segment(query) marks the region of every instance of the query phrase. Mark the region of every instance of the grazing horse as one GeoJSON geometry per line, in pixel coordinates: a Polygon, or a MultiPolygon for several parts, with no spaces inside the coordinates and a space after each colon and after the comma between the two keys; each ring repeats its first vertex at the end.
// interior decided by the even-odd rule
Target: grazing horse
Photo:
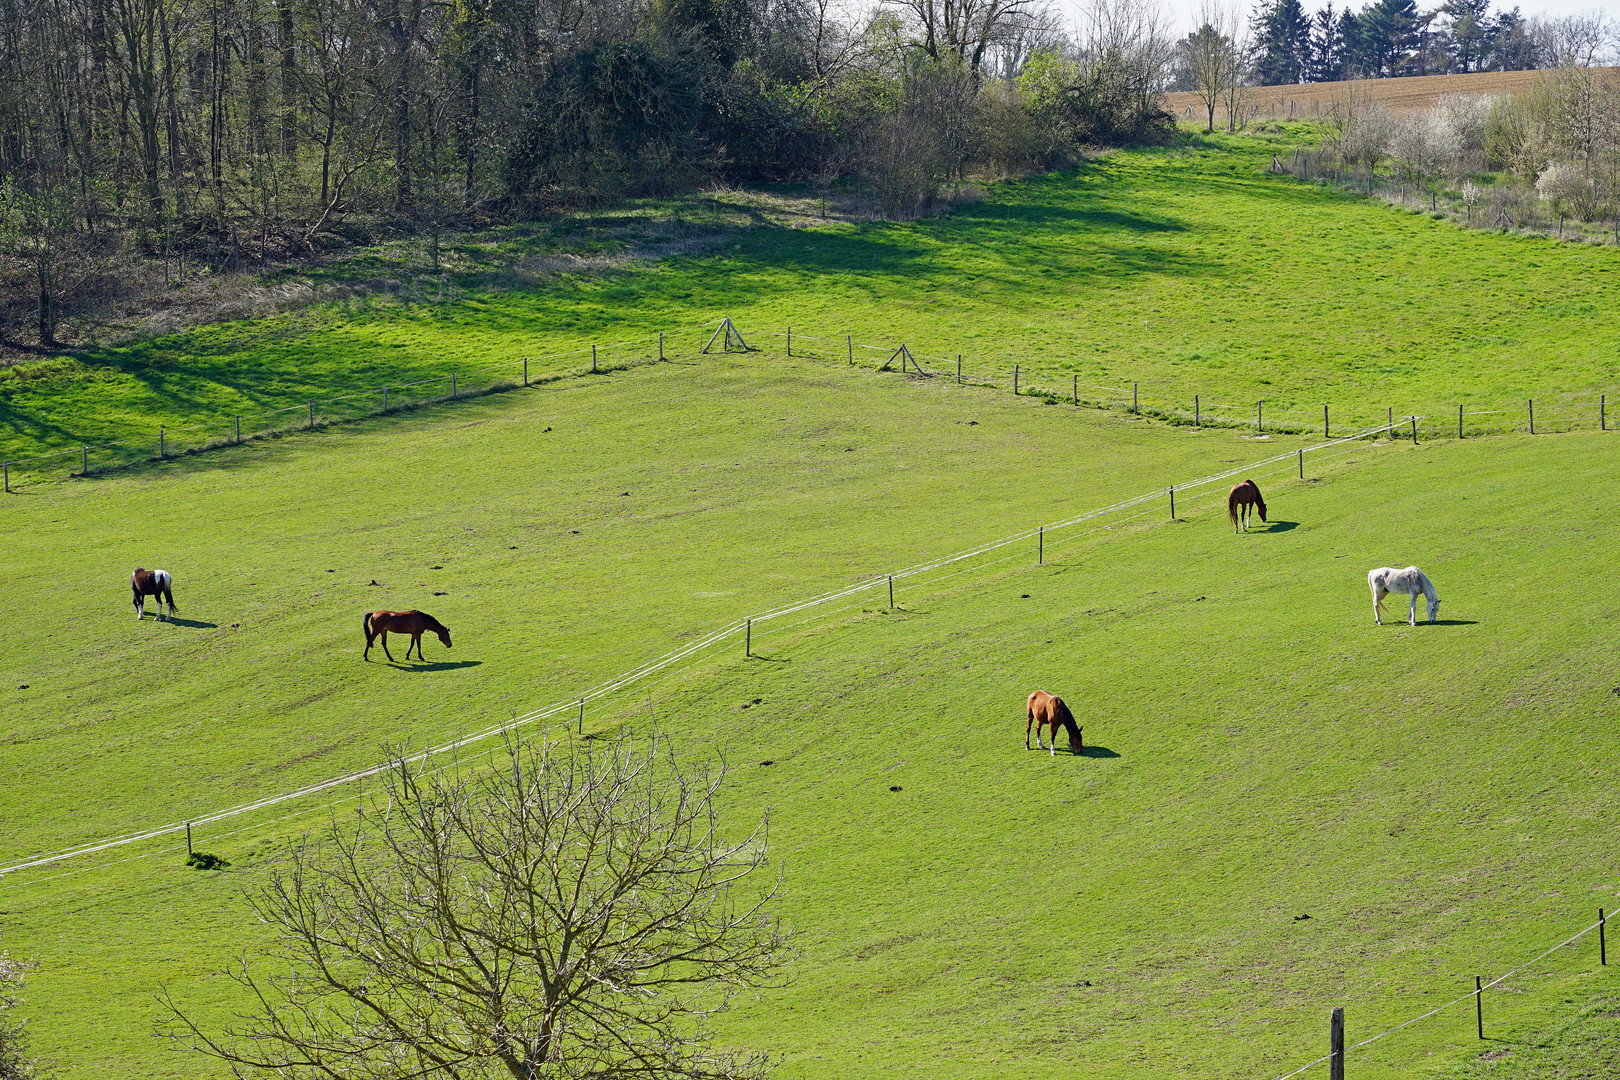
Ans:
{"type": "Polygon", "coordinates": [[[1026,751],[1029,747],[1029,734],[1032,727],[1035,733],[1037,749],[1046,748],[1041,742],[1042,730],[1048,726],[1051,730],[1051,754],[1055,757],[1056,737],[1060,726],[1066,729],[1071,750],[1078,755],[1084,752],[1081,726],[1077,725],[1070,711],[1062,699],[1041,690],[1036,690],[1029,696],[1027,704],[1026,751]]]}
{"type": "Polygon", "coordinates": [[[391,632],[410,635],[412,644],[407,647],[405,658],[409,658],[411,647],[415,647],[419,660],[423,659],[421,648],[421,637],[425,631],[433,631],[445,647],[451,647],[450,631],[430,615],[415,610],[405,612],[377,611],[364,615],[363,626],[367,638],[364,659],[369,659],[369,650],[378,634],[382,639],[381,644],[390,662],[395,661],[387,647],[387,634],[391,632]]]}
{"type": "Polygon", "coordinates": [[[1251,523],[1251,505],[1257,506],[1262,524],[1267,521],[1265,503],[1257,486],[1253,480],[1247,480],[1231,488],[1228,500],[1229,516],[1234,526],[1234,533],[1239,531],[1241,507],[1241,527],[1245,532],[1251,523]]]}
{"type": "Polygon", "coordinates": [[[168,572],[160,569],[152,570],[138,568],[133,572],[130,583],[133,595],[133,603],[139,620],[144,618],[144,601],[148,595],[156,598],[158,608],[156,617],[160,620],[164,619],[165,601],[170,617],[177,611],[172,594],[172,578],[168,572]]]}
{"type": "Polygon", "coordinates": [[[1400,570],[1387,567],[1376,568],[1368,573],[1368,582],[1374,603],[1375,624],[1381,625],[1380,611],[1383,607],[1382,601],[1385,596],[1394,593],[1408,594],[1410,600],[1409,621],[1412,626],[1416,626],[1416,600],[1419,593],[1425,596],[1427,603],[1428,619],[1431,624],[1435,622],[1440,601],[1432,584],[1425,574],[1414,565],[1400,570]]]}

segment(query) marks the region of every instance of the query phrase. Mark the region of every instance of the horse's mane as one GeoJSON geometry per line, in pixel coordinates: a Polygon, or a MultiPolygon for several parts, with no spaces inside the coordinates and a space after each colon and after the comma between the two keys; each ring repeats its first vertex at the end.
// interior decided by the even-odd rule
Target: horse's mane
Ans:
{"type": "Polygon", "coordinates": [[[1052,697],[1053,707],[1056,717],[1063,725],[1067,733],[1074,739],[1080,738],[1080,732],[1073,716],[1063,699],[1056,697],[1052,697]]]}
{"type": "Polygon", "coordinates": [[[426,612],[418,611],[427,628],[436,631],[447,631],[447,629],[432,616],[426,612]]]}

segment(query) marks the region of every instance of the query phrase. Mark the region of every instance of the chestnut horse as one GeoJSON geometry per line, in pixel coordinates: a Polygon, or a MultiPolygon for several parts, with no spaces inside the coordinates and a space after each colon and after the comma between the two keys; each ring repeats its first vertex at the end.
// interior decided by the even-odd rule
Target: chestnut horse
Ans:
{"type": "Polygon", "coordinates": [[[405,659],[409,658],[411,647],[415,647],[419,660],[423,658],[421,648],[421,637],[425,631],[433,631],[445,647],[451,647],[450,631],[430,615],[415,610],[405,612],[377,611],[364,615],[363,626],[367,641],[364,658],[369,660],[369,650],[375,638],[380,635],[382,647],[389,660],[394,661],[387,647],[387,636],[389,632],[411,635],[411,643],[407,648],[405,659]]]}
{"type": "Polygon", "coordinates": [[[164,619],[165,600],[170,617],[177,611],[172,594],[172,578],[168,572],[160,569],[152,570],[137,568],[132,575],[130,583],[133,595],[133,603],[139,620],[144,618],[144,601],[147,596],[155,596],[158,608],[157,615],[158,620],[164,619]]]}
{"type": "Polygon", "coordinates": [[[1055,757],[1056,737],[1060,726],[1066,729],[1071,750],[1075,754],[1082,754],[1084,750],[1081,727],[1077,725],[1070,711],[1062,699],[1041,690],[1036,690],[1029,696],[1027,704],[1026,751],[1029,747],[1029,734],[1032,726],[1035,732],[1037,749],[1047,748],[1041,744],[1042,730],[1049,726],[1051,730],[1051,754],[1055,757]]]}
{"type": "Polygon", "coordinates": [[[1234,533],[1239,531],[1241,507],[1241,527],[1245,532],[1251,523],[1251,506],[1257,506],[1261,522],[1266,523],[1266,505],[1257,486],[1253,480],[1247,480],[1231,488],[1228,500],[1229,516],[1234,526],[1234,533]]]}

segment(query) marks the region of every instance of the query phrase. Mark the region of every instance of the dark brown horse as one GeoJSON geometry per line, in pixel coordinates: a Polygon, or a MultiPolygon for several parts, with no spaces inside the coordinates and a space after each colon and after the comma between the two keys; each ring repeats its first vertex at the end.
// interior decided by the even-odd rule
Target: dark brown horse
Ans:
{"type": "Polygon", "coordinates": [[[172,577],[167,571],[138,568],[133,572],[130,582],[138,621],[144,617],[144,600],[148,595],[157,598],[157,619],[164,619],[165,601],[170,617],[177,611],[172,594],[172,577]]]}
{"type": "Polygon", "coordinates": [[[1062,699],[1041,690],[1036,690],[1029,696],[1027,704],[1026,751],[1029,747],[1029,734],[1032,727],[1035,732],[1037,748],[1047,748],[1041,744],[1042,729],[1051,728],[1051,754],[1055,756],[1056,737],[1060,726],[1066,729],[1071,750],[1076,755],[1084,753],[1082,730],[1076,723],[1070,711],[1062,699]]]}
{"type": "Polygon", "coordinates": [[[1260,518],[1264,524],[1267,520],[1265,503],[1257,486],[1253,480],[1246,480],[1231,489],[1228,500],[1229,516],[1234,526],[1234,532],[1239,531],[1241,507],[1241,528],[1246,531],[1251,523],[1251,506],[1257,507],[1260,518]]]}
{"type": "Polygon", "coordinates": [[[391,632],[410,635],[412,644],[407,647],[405,658],[409,658],[411,647],[415,647],[419,659],[423,659],[421,648],[421,637],[425,631],[433,631],[445,647],[451,647],[450,631],[430,615],[415,610],[405,612],[377,611],[366,614],[362,623],[367,640],[364,658],[369,659],[369,650],[375,638],[380,635],[384,651],[390,661],[395,661],[387,647],[387,634],[391,632]]]}

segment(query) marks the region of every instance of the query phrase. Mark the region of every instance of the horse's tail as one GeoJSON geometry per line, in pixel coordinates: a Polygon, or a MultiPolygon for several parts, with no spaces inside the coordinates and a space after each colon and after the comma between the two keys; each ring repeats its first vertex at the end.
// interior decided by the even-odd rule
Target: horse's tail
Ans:
{"type": "Polygon", "coordinates": [[[363,618],[363,629],[368,641],[368,642],[374,637],[371,625],[372,621],[372,614],[368,611],[363,618]]]}
{"type": "Polygon", "coordinates": [[[1241,485],[1231,489],[1228,500],[1229,518],[1235,529],[1238,525],[1239,519],[1237,507],[1238,507],[1238,496],[1241,485]]]}
{"type": "Polygon", "coordinates": [[[163,596],[172,614],[178,610],[173,598],[172,587],[172,576],[165,573],[163,581],[163,596]]]}
{"type": "Polygon", "coordinates": [[[1071,746],[1077,753],[1083,750],[1083,742],[1080,729],[1065,702],[1060,698],[1053,698],[1053,705],[1056,717],[1063,725],[1069,738],[1071,746]]]}

